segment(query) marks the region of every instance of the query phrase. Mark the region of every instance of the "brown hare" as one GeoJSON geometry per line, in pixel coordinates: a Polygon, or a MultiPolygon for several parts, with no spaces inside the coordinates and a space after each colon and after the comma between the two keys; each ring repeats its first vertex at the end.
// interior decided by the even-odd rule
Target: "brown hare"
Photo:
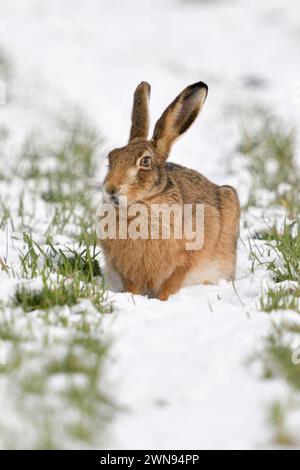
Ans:
{"type": "MultiPolygon", "coordinates": [[[[99,232],[97,227],[99,243],[103,250],[108,266],[117,272],[121,278],[125,292],[147,295],[165,300],[184,286],[199,284],[216,284],[220,279],[233,280],[235,276],[236,258],[236,248],[239,231],[240,208],[237,194],[234,188],[227,186],[218,186],[196,171],[171,163],[167,162],[173,142],[189,128],[202,108],[207,97],[208,87],[202,81],[186,87],[166,109],[155,125],[154,132],[151,140],[147,140],[149,128],[149,108],[150,84],[143,82],[138,85],[134,97],[129,143],[125,146],[111,151],[108,156],[108,171],[103,185],[104,201],[115,208],[115,237],[103,237],[103,227],[99,232]],[[170,206],[176,204],[180,206],[188,205],[203,205],[203,245],[197,249],[186,249],[186,236],[163,238],[161,228],[158,237],[138,237],[120,236],[121,212],[120,200],[125,198],[129,209],[133,204],[139,203],[148,210],[154,205],[170,206]]],[[[134,220],[128,210],[126,217],[129,224],[134,220]]],[[[105,218],[98,213],[98,227],[105,218]]],[[[152,230],[151,220],[147,218],[146,223],[152,230]]],[[[170,225],[174,224],[174,218],[170,218],[170,225]]],[[[196,216],[193,210],[192,220],[196,216]]]]}

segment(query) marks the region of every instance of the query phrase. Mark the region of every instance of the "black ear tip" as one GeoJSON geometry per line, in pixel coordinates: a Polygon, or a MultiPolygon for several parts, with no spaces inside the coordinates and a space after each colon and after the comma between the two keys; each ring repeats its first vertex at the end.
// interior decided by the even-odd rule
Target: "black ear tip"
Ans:
{"type": "Polygon", "coordinates": [[[184,100],[196,95],[198,96],[201,95],[201,100],[204,102],[206,100],[208,92],[208,86],[203,82],[198,82],[188,86],[184,91],[184,100]]]}

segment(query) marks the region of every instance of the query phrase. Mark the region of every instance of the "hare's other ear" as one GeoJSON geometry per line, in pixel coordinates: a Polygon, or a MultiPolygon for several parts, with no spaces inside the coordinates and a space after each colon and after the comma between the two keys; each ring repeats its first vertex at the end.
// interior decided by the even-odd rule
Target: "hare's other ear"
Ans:
{"type": "Polygon", "coordinates": [[[141,82],[137,87],[135,91],[134,96],[133,106],[131,118],[131,126],[129,142],[136,138],[142,138],[147,139],[148,134],[149,130],[149,100],[151,88],[147,82],[141,82]]]}
{"type": "Polygon", "coordinates": [[[202,82],[198,82],[185,88],[166,109],[156,124],[153,136],[153,142],[157,150],[159,161],[160,159],[163,164],[167,157],[174,141],[189,128],[194,121],[202,107],[207,96],[208,88],[206,84],[202,82]]]}

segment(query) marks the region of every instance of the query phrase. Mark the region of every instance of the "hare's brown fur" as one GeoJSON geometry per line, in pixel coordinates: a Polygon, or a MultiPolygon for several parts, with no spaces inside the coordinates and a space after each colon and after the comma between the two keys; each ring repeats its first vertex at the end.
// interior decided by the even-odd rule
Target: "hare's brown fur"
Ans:
{"type": "Polygon", "coordinates": [[[142,81],[135,93],[129,144],[122,148],[112,151],[109,156],[110,165],[104,184],[106,198],[112,202],[116,202],[116,194],[127,196],[129,205],[135,202],[140,202],[150,210],[151,204],[204,204],[204,243],[202,249],[190,251],[186,249],[186,239],[131,239],[111,239],[99,240],[108,263],[121,277],[125,291],[135,294],[147,294],[165,300],[172,294],[176,293],[182,286],[193,284],[213,284],[218,282],[220,278],[231,280],[235,278],[236,248],[239,230],[240,207],[236,190],[229,186],[218,186],[196,171],[166,161],[173,141],[191,125],[204,103],[207,93],[207,87],[201,82],[186,88],[170,105],[156,124],[152,140],[146,140],[149,126],[148,105],[150,86],[142,81]],[[140,161],[146,154],[150,168],[140,168],[140,161]]]}

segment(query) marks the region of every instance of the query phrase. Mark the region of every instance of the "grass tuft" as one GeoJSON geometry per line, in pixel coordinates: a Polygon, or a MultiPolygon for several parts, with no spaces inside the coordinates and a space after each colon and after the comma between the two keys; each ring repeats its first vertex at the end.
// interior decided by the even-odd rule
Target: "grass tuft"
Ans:
{"type": "MultiPolygon", "coordinates": [[[[103,338],[101,313],[112,312],[112,306],[108,303],[104,277],[99,264],[94,221],[94,208],[89,178],[95,177],[102,140],[97,131],[81,113],[73,110],[66,118],[57,120],[50,134],[35,131],[25,139],[16,162],[8,158],[4,144],[0,150],[0,161],[6,161],[5,166],[0,166],[1,191],[0,202],[0,223],[1,239],[7,239],[7,254],[19,252],[19,261],[9,259],[10,270],[4,261],[0,265],[2,276],[13,277],[17,288],[12,298],[0,304],[0,339],[5,342],[7,363],[0,367],[1,379],[6,388],[4,392],[8,399],[10,410],[1,412],[0,433],[0,447],[46,449],[76,447],[99,448],[104,430],[111,417],[114,408],[105,391],[104,365],[110,343],[103,338]],[[11,187],[17,188],[11,198],[11,187]],[[13,414],[15,423],[10,422],[13,414]]],[[[3,142],[8,137],[0,132],[0,138],[3,142]]],[[[5,249],[1,256],[6,257],[5,249]]]]}
{"type": "Polygon", "coordinates": [[[241,141],[238,149],[240,153],[246,157],[248,170],[250,174],[252,182],[251,194],[249,196],[248,207],[251,205],[261,206],[260,195],[260,191],[268,190],[272,196],[272,203],[285,207],[289,215],[293,217],[299,213],[300,207],[299,193],[298,189],[300,185],[300,172],[296,162],[295,154],[296,142],[296,129],[282,121],[269,110],[261,107],[257,107],[245,118],[241,116],[241,141]]]}
{"type": "Polygon", "coordinates": [[[279,401],[274,401],[276,402],[272,403],[269,409],[269,421],[274,430],[273,440],[278,446],[283,447],[296,447],[298,443],[296,439],[288,432],[287,428],[286,417],[289,411],[289,407],[287,405],[283,404],[279,401]]]}
{"type": "Polygon", "coordinates": [[[79,303],[81,299],[86,299],[90,300],[97,310],[102,313],[112,310],[106,303],[105,287],[103,281],[99,283],[94,282],[91,284],[84,284],[83,277],[77,273],[70,279],[59,276],[55,281],[49,280],[43,275],[43,285],[41,289],[31,289],[23,285],[18,286],[13,299],[12,303],[14,307],[21,307],[24,312],[30,312],[36,310],[47,310],[59,306],[66,306],[70,307],[79,303]]]}

